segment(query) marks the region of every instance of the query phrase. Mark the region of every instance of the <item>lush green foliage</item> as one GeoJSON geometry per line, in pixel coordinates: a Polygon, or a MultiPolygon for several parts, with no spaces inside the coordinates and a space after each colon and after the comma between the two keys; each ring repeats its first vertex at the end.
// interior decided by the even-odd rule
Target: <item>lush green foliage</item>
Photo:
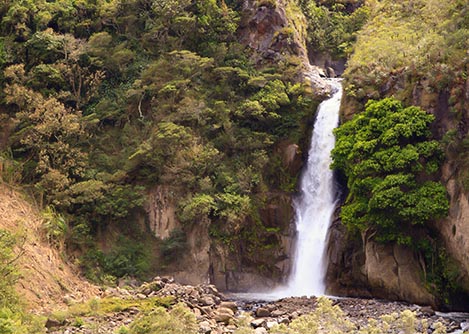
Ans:
{"type": "MultiPolygon", "coordinates": [[[[144,193],[156,185],[170,185],[177,194],[178,216],[186,226],[217,221],[232,231],[252,228],[245,218],[254,214],[278,173],[270,166],[279,160],[272,152],[276,142],[289,137],[297,139],[303,135],[302,120],[314,111],[313,103],[302,85],[293,83],[290,59],[262,68],[249,59],[249,52],[235,40],[241,11],[239,1],[187,0],[155,1],[140,0],[56,1],[13,0],[0,4],[0,83],[3,89],[0,102],[0,114],[5,123],[0,129],[8,139],[8,144],[1,141],[6,163],[19,165],[23,184],[32,185],[42,204],[51,205],[68,224],[66,240],[73,249],[87,249],[94,235],[111,225],[124,226],[133,219],[131,214],[142,208],[144,193]],[[266,178],[265,170],[272,171],[266,178]]],[[[57,242],[58,219],[47,222],[48,238],[57,242]]],[[[281,188],[289,188],[281,184],[273,184],[281,188]]]]}
{"type": "Polygon", "coordinates": [[[314,51],[326,52],[338,57],[345,57],[350,54],[358,32],[368,19],[370,9],[362,0],[354,1],[328,1],[300,0],[299,3],[308,21],[307,32],[307,36],[308,42],[314,51]]]}
{"type": "Polygon", "coordinates": [[[369,98],[377,99],[393,94],[397,98],[410,104],[418,92],[422,95],[420,103],[425,105],[435,103],[439,92],[447,90],[450,94],[448,102],[450,109],[456,112],[463,112],[465,100],[463,92],[467,74],[469,59],[466,52],[469,46],[469,6],[466,0],[456,0],[428,1],[424,0],[400,1],[385,0],[369,2],[371,10],[370,20],[360,32],[345,74],[346,79],[345,86],[348,95],[363,103],[369,98]]]}
{"type": "Polygon", "coordinates": [[[150,268],[151,262],[151,255],[150,250],[142,238],[130,239],[120,235],[111,250],[105,252],[94,248],[85,253],[82,258],[82,265],[86,276],[90,280],[106,284],[114,284],[117,278],[125,276],[140,277],[146,277],[150,268]]]}
{"type": "Polygon", "coordinates": [[[404,108],[400,102],[391,98],[378,101],[369,101],[364,112],[354,116],[352,120],[339,127],[335,132],[337,139],[336,146],[332,152],[333,160],[332,167],[343,171],[347,177],[349,194],[341,213],[342,220],[351,229],[365,230],[371,228],[377,232],[377,239],[384,241],[395,241],[406,244],[411,244],[412,226],[423,225],[432,220],[444,217],[447,213],[449,206],[445,188],[438,182],[431,181],[431,177],[438,172],[441,153],[438,142],[431,140],[430,125],[434,119],[433,115],[426,113],[417,107],[404,108]]]}

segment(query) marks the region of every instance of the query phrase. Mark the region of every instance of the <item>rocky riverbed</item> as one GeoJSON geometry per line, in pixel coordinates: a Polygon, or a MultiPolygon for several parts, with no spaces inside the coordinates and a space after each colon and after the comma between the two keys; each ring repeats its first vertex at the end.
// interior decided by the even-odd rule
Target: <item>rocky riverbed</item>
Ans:
{"type": "MultiPolygon", "coordinates": [[[[144,301],[145,299],[171,297],[177,302],[183,302],[197,318],[198,332],[205,334],[224,334],[240,332],[239,327],[244,324],[244,334],[249,329],[256,334],[263,334],[268,333],[280,324],[288,325],[297,318],[312,312],[317,308],[318,301],[317,297],[306,297],[284,298],[276,301],[248,300],[234,296],[228,297],[221,293],[212,285],[205,285],[191,286],[178,284],[171,278],[163,278],[157,277],[152,282],[146,283],[138,287],[110,288],[102,291],[100,298],[114,297],[119,299],[144,301]]],[[[333,298],[332,305],[338,305],[343,312],[343,316],[358,328],[365,328],[371,319],[379,320],[383,315],[395,314],[397,317],[406,310],[414,312],[417,321],[425,319],[428,324],[427,333],[443,333],[437,323],[444,324],[447,333],[463,333],[469,319],[469,315],[451,316],[436,313],[430,308],[396,302],[354,298],[337,299],[333,298]]],[[[74,320],[67,319],[61,322],[51,319],[47,322],[48,332],[56,334],[62,333],[66,334],[79,333],[87,334],[108,333],[125,333],[125,328],[129,325],[140,315],[141,311],[138,307],[130,307],[123,310],[103,315],[84,316],[74,320]]]]}

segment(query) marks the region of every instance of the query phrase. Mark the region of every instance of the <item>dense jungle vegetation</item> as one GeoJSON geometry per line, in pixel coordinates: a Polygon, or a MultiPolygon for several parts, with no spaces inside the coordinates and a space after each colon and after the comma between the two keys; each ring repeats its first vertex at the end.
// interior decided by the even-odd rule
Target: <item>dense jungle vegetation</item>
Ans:
{"type": "MultiPolygon", "coordinates": [[[[41,205],[57,215],[55,228],[71,250],[85,251],[84,266],[89,262],[116,276],[144,274],[149,265],[145,251],[129,242],[123,252],[115,251],[109,256],[93,250],[93,236],[111,226],[131,227],[131,214],[142,207],[144,193],[156,185],[169,184],[176,192],[179,219],[184,224],[196,224],[213,221],[216,235],[237,236],[245,227],[246,218],[251,216],[252,226],[260,223],[255,209],[263,203],[266,191],[277,188],[294,189],[294,181],[281,169],[279,156],[272,154],[274,144],[287,139],[297,141],[304,129],[302,119],[313,114],[315,103],[305,86],[294,81],[300,61],[291,57],[279,63],[260,66],[250,60],[250,51],[237,42],[236,34],[240,18],[240,1],[72,1],[6,1],[0,8],[1,18],[0,60],[2,91],[2,139],[4,179],[29,186],[41,205]]],[[[91,277],[99,278],[100,273],[90,273],[91,277]]]]}
{"type": "MultiPolygon", "coordinates": [[[[296,82],[302,61],[293,56],[285,56],[282,61],[258,63],[251,59],[252,51],[237,41],[242,12],[242,0],[5,0],[0,3],[0,161],[2,181],[27,188],[43,210],[49,236],[67,248],[68,254],[79,254],[81,263],[90,278],[98,281],[128,275],[144,277],[151,266],[147,249],[133,239],[145,243],[145,236],[132,225],[133,214],[142,209],[146,192],[158,185],[170,185],[176,190],[177,214],[183,225],[209,224],[212,236],[229,242],[231,238],[249,238],[254,246],[265,242],[258,210],[265,202],[268,191],[295,192],[296,180],[284,168],[275,147],[281,142],[296,142],[303,140],[318,102],[308,85],[296,82]],[[95,237],[111,226],[126,232],[116,247],[105,254],[95,246],[95,237]]],[[[344,86],[349,110],[364,112],[337,131],[336,167],[344,170],[349,180],[350,199],[342,213],[344,222],[355,228],[376,227],[382,240],[409,243],[414,232],[407,228],[445,215],[448,203],[443,187],[437,181],[440,166],[445,158],[457,160],[460,183],[469,190],[469,158],[464,96],[468,70],[469,4],[464,0],[347,1],[299,0],[298,4],[307,19],[307,41],[313,48],[348,60],[344,86]],[[435,130],[432,126],[433,117],[414,107],[415,85],[424,93],[421,103],[423,108],[433,105],[443,91],[448,97],[452,125],[435,130]],[[418,120],[417,127],[392,129],[398,123],[384,123],[368,146],[350,152],[350,143],[356,143],[375,130],[375,115],[391,110],[399,114],[405,126],[418,120]],[[388,140],[387,130],[400,132],[398,147],[388,140]],[[382,212],[383,199],[393,207],[393,215],[382,212]],[[354,159],[357,152],[367,157],[359,165],[354,159]],[[387,166],[388,158],[398,151],[399,158],[387,166]],[[416,205],[415,198],[438,199],[416,205]],[[405,229],[395,227],[396,220],[405,222],[405,229]],[[376,159],[384,162],[379,168],[372,164],[376,159]],[[402,189],[412,189],[403,197],[402,189]],[[369,202],[371,206],[364,209],[363,202],[369,202]],[[391,96],[396,99],[378,101],[391,96]]],[[[14,236],[0,233],[1,261],[8,273],[0,285],[1,299],[0,326],[13,328],[23,321],[34,327],[34,321],[14,318],[17,302],[10,287],[16,278],[11,259],[14,236]]],[[[184,237],[176,233],[161,251],[168,254],[182,247],[184,237]]],[[[441,286],[449,282],[458,274],[442,268],[434,275],[441,286]]],[[[259,1],[259,5],[275,5],[275,1],[259,1]]]]}

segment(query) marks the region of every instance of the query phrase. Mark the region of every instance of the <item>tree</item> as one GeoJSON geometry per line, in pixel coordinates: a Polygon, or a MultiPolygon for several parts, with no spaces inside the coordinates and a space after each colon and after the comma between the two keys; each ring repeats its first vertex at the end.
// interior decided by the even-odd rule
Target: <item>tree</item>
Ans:
{"type": "Polygon", "coordinates": [[[404,108],[399,100],[387,98],[380,101],[371,100],[367,103],[365,112],[355,115],[352,120],[344,124],[334,131],[338,141],[332,153],[333,161],[332,168],[340,170],[346,174],[349,193],[341,214],[342,221],[352,230],[364,231],[370,228],[376,232],[377,239],[383,241],[395,241],[408,244],[411,240],[412,226],[423,225],[433,219],[445,217],[449,206],[445,188],[440,183],[432,181],[432,177],[438,172],[438,163],[442,157],[438,142],[431,139],[431,132],[429,128],[435,117],[414,106],[404,108]]]}
{"type": "Polygon", "coordinates": [[[23,65],[13,65],[6,69],[5,74],[10,83],[5,86],[6,102],[15,106],[19,109],[15,116],[14,121],[16,125],[15,133],[12,139],[13,145],[24,160],[30,160],[33,165],[32,178],[37,181],[36,186],[46,194],[46,199],[51,200],[55,198],[59,192],[64,191],[73,181],[83,176],[86,166],[87,154],[82,151],[78,144],[85,134],[83,127],[80,121],[80,113],[66,107],[55,98],[47,98],[23,85],[26,76],[23,65]]]}

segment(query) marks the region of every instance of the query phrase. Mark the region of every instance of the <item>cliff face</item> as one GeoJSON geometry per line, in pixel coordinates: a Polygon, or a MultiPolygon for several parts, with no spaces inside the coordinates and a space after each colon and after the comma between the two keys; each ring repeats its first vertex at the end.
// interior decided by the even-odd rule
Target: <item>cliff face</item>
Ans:
{"type": "Polygon", "coordinates": [[[327,273],[328,292],[334,295],[383,298],[390,300],[402,300],[423,305],[429,305],[436,306],[437,302],[435,298],[425,287],[424,277],[425,265],[421,256],[406,247],[398,245],[382,245],[372,240],[372,236],[364,234],[361,240],[349,238],[344,227],[338,219],[331,227],[328,250],[329,265],[327,273]]]}
{"type": "Polygon", "coordinates": [[[430,233],[434,249],[438,249],[446,255],[433,255],[434,259],[439,256],[443,267],[441,275],[451,277],[451,283],[456,290],[445,297],[441,295],[441,290],[433,288],[428,275],[429,262],[423,259],[423,251],[417,251],[399,246],[380,246],[365,237],[360,240],[347,240],[347,233],[337,225],[332,229],[329,250],[331,260],[329,271],[332,292],[348,294],[369,294],[381,297],[404,300],[424,304],[445,304],[442,299],[450,300],[448,307],[467,309],[467,302],[461,302],[459,297],[469,292],[469,256],[468,218],[469,214],[468,189],[466,185],[467,154],[463,144],[468,133],[469,83],[467,79],[461,80],[457,71],[452,72],[452,79],[443,83],[439,77],[426,77],[408,68],[400,68],[381,73],[381,78],[366,82],[356,73],[348,72],[346,85],[353,88],[353,92],[344,98],[342,109],[342,120],[345,121],[361,110],[368,99],[378,99],[390,96],[396,97],[408,105],[416,105],[436,116],[431,130],[435,138],[442,141],[445,152],[445,160],[441,168],[440,182],[446,186],[450,203],[448,218],[430,223],[427,233],[430,233]],[[348,243],[346,247],[341,244],[348,243]]]}
{"type": "MultiPolygon", "coordinates": [[[[262,224],[268,230],[260,232],[265,243],[254,245],[249,242],[249,235],[238,239],[228,244],[212,234],[210,227],[210,221],[200,221],[190,227],[183,227],[176,216],[176,199],[180,190],[167,186],[158,186],[149,193],[147,204],[147,222],[153,234],[162,240],[171,238],[171,232],[180,229],[184,229],[186,236],[186,250],[176,262],[168,266],[164,271],[173,276],[180,282],[190,284],[211,283],[216,285],[219,289],[234,291],[264,290],[273,288],[287,276],[290,270],[290,257],[293,234],[291,222],[293,215],[290,194],[281,192],[269,192],[264,206],[260,208],[258,213],[262,224]]],[[[283,164],[295,177],[299,172],[301,161],[297,145],[293,144],[279,145],[279,149],[283,155],[283,164]]]]}
{"type": "MultiPolygon", "coordinates": [[[[163,240],[171,237],[171,231],[182,228],[186,235],[186,249],[177,262],[168,266],[165,270],[180,282],[194,284],[205,282],[214,283],[220,289],[234,291],[263,290],[270,289],[284,280],[289,274],[291,263],[290,257],[294,231],[292,224],[293,211],[292,206],[292,194],[287,190],[271,189],[266,192],[264,200],[255,213],[240,225],[252,227],[248,231],[242,228],[229,232],[233,237],[229,241],[219,237],[212,227],[210,221],[200,221],[190,226],[182,226],[176,215],[176,200],[182,191],[169,185],[155,187],[149,194],[147,200],[147,221],[154,235],[163,240]]],[[[243,8],[239,32],[239,40],[250,49],[255,60],[260,67],[273,63],[282,63],[295,69],[295,77],[297,81],[305,81],[309,84],[314,95],[322,96],[329,90],[328,86],[321,77],[319,69],[309,65],[305,44],[305,20],[302,13],[293,1],[266,2],[251,0],[245,0],[243,8]]],[[[278,157],[279,167],[285,170],[287,178],[297,179],[302,165],[302,151],[296,142],[284,140],[275,145],[272,153],[278,157]]]]}

